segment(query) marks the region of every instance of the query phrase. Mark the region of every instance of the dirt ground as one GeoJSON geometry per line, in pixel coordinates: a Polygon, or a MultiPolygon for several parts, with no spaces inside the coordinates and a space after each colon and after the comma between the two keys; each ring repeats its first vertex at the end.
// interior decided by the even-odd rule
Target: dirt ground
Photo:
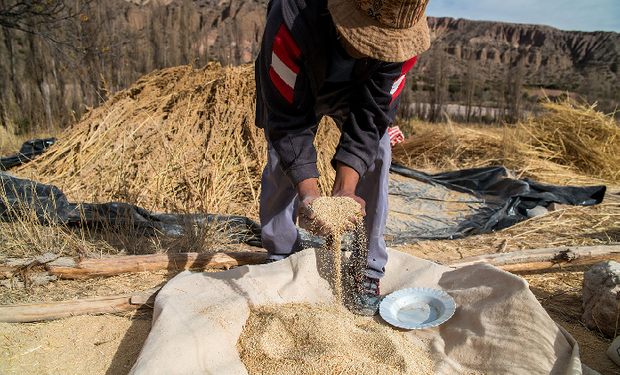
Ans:
{"type": "Polygon", "coordinates": [[[0,358],[0,373],[7,374],[97,374],[116,375],[127,374],[133,365],[149,332],[151,324],[151,312],[129,316],[104,315],[100,316],[80,316],[48,322],[27,324],[16,324],[0,323],[0,343],[2,352],[0,358]]]}
{"type": "MultiPolygon", "coordinates": [[[[129,314],[90,316],[81,316],[41,323],[21,324],[0,323],[0,374],[126,374],[133,365],[150,330],[152,310],[144,309],[129,314]]],[[[583,246],[617,243],[620,230],[620,194],[616,190],[608,192],[604,203],[594,207],[563,207],[542,217],[536,218],[498,232],[450,241],[429,241],[398,247],[398,250],[428,259],[452,259],[487,253],[521,250],[525,248],[536,248],[566,246],[583,246]]],[[[587,329],[580,320],[582,314],[581,285],[584,271],[589,270],[589,265],[571,268],[519,273],[530,285],[532,291],[552,318],[569,332],[578,342],[583,363],[605,375],[620,374],[620,369],[604,354],[612,340],[599,332],[587,329]]],[[[84,281],[63,280],[46,285],[10,292],[5,288],[0,288],[0,299],[3,304],[64,300],[135,292],[161,285],[174,276],[176,272],[152,271],[84,281]]]]}
{"type": "MultiPolygon", "coordinates": [[[[143,309],[133,313],[120,315],[81,316],[41,323],[19,324],[0,323],[0,374],[103,374],[107,375],[126,374],[134,363],[150,330],[152,315],[151,309],[143,309]]],[[[581,285],[583,274],[589,267],[581,266],[573,269],[550,272],[539,271],[518,274],[528,281],[533,292],[552,318],[572,335],[579,343],[582,362],[603,374],[620,374],[620,369],[604,354],[612,340],[598,332],[587,329],[581,322],[581,285]]],[[[91,280],[90,292],[85,297],[104,293],[117,294],[139,285],[146,289],[160,284],[174,275],[162,272],[145,272],[137,274],[91,280]]],[[[61,281],[66,285],[49,286],[50,290],[61,288],[79,290],[78,281],[61,281]]]]}

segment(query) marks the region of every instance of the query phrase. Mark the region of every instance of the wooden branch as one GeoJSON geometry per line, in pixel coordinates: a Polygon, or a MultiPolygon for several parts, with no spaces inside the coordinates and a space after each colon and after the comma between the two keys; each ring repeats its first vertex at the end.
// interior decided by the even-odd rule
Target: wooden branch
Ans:
{"type": "Polygon", "coordinates": [[[157,287],[143,292],[111,296],[56,302],[0,306],[0,322],[19,323],[32,322],[56,319],[88,314],[117,313],[131,311],[144,306],[152,307],[156,295],[161,287],[157,287]]]}
{"type": "Polygon", "coordinates": [[[266,252],[230,252],[228,253],[178,253],[132,256],[121,256],[113,258],[97,259],[87,259],[67,264],[67,259],[62,259],[46,264],[47,271],[60,278],[67,279],[78,279],[116,275],[124,273],[166,269],[173,270],[218,268],[230,269],[230,267],[251,264],[263,264],[266,252]]]}
{"type": "Polygon", "coordinates": [[[460,268],[475,264],[485,263],[490,264],[507,271],[512,272],[547,269],[580,265],[593,264],[608,260],[613,260],[620,261],[620,245],[603,245],[601,246],[579,247],[569,247],[547,248],[496,254],[485,254],[477,256],[467,257],[462,259],[445,261],[440,263],[453,268],[460,268]]]}
{"type": "MultiPolygon", "coordinates": [[[[84,259],[78,262],[71,258],[62,257],[44,265],[49,273],[63,279],[81,279],[97,277],[118,275],[124,273],[166,269],[173,270],[219,268],[228,269],[235,266],[258,264],[263,264],[266,252],[230,252],[226,253],[179,253],[132,256],[123,256],[101,259],[84,259]]],[[[606,260],[615,260],[620,261],[620,245],[602,245],[604,246],[547,248],[495,254],[487,254],[455,260],[437,262],[453,268],[459,268],[478,263],[487,263],[510,272],[545,269],[597,263],[606,260]]],[[[0,267],[3,274],[8,275],[13,267],[0,267]]]]}

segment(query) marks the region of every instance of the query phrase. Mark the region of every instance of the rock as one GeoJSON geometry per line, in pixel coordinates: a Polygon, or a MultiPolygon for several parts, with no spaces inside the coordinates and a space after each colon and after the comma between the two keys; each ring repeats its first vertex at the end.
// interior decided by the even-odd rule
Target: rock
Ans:
{"type": "Polygon", "coordinates": [[[546,207],[541,206],[537,206],[533,208],[528,210],[527,211],[527,217],[530,218],[531,218],[544,215],[548,213],[549,212],[546,207]]]}
{"type": "Polygon", "coordinates": [[[582,320],[588,328],[599,331],[611,337],[615,337],[618,317],[618,301],[620,289],[620,263],[613,261],[607,261],[598,264],[588,271],[584,273],[582,288],[583,304],[584,312],[582,320]]]}

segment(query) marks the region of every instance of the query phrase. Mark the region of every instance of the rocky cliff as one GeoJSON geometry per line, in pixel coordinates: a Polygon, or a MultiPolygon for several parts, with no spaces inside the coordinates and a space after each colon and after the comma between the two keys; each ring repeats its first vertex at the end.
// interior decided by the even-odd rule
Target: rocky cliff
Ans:
{"type": "MultiPolygon", "coordinates": [[[[548,86],[553,85],[568,90],[576,90],[595,83],[617,91],[618,83],[618,67],[620,63],[620,35],[612,32],[591,32],[563,31],[548,26],[516,24],[447,18],[431,18],[429,22],[433,41],[433,49],[442,49],[450,56],[451,74],[462,75],[468,62],[473,61],[480,67],[485,79],[492,80],[499,77],[502,68],[509,64],[524,64],[525,84],[548,86]]],[[[427,66],[430,62],[427,53],[421,60],[421,65],[427,66]]]]}
{"type": "MultiPolygon", "coordinates": [[[[17,124],[22,130],[30,126],[65,127],[83,113],[86,108],[101,105],[112,93],[127,87],[141,76],[155,69],[193,63],[200,67],[211,61],[235,65],[252,61],[256,55],[264,26],[267,0],[110,0],[103,2],[84,0],[88,5],[61,23],[41,23],[36,25],[36,33],[26,33],[18,29],[2,26],[0,32],[0,125],[8,127],[17,124]]],[[[512,71],[522,75],[524,85],[539,85],[582,92],[591,100],[619,100],[618,67],[620,60],[620,38],[617,33],[599,32],[592,33],[563,31],[544,26],[481,22],[447,18],[429,18],[434,43],[431,51],[424,53],[411,74],[423,82],[440,60],[448,77],[457,85],[463,85],[462,77],[473,71],[481,86],[501,85],[512,71]],[[519,68],[511,71],[510,66],[519,68]]]]}

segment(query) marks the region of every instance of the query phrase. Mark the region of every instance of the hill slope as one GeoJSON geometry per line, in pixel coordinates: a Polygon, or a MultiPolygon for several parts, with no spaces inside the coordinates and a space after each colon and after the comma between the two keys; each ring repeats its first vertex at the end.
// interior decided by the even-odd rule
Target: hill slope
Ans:
{"type": "MultiPolygon", "coordinates": [[[[0,125],[11,128],[17,125],[21,131],[36,125],[48,128],[66,126],[82,115],[87,107],[98,106],[118,91],[126,89],[141,76],[153,70],[188,64],[197,59],[194,66],[201,67],[212,61],[235,65],[251,62],[256,56],[265,21],[267,0],[220,0],[112,0],[104,2],[85,1],[82,9],[67,8],[67,19],[51,23],[38,22],[34,30],[57,40],[68,41],[70,46],[4,26],[0,28],[0,125]]],[[[592,33],[563,31],[543,26],[506,24],[430,17],[429,21],[434,41],[431,51],[424,53],[411,74],[422,77],[428,76],[430,67],[436,65],[437,53],[445,51],[446,68],[451,78],[463,78],[468,69],[478,73],[477,79],[490,89],[500,90],[508,72],[507,64],[522,61],[523,83],[575,90],[587,96],[589,101],[599,100],[601,106],[612,108],[619,96],[618,69],[620,62],[620,37],[617,33],[601,32],[592,33]]],[[[457,96],[453,100],[463,100],[457,96]]]]}

